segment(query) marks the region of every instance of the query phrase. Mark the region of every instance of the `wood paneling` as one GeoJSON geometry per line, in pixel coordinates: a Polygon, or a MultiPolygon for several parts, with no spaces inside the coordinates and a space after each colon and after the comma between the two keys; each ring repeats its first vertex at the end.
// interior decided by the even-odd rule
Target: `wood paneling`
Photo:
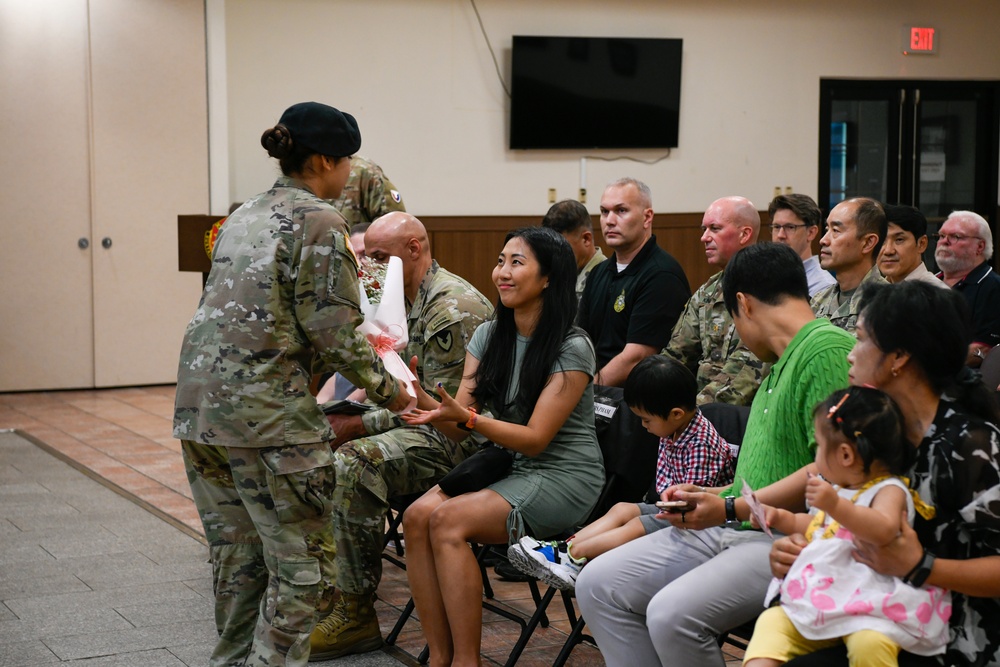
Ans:
{"type": "MultiPolygon", "coordinates": [[[[497,297],[491,278],[491,273],[507,232],[518,227],[537,225],[540,219],[535,216],[426,216],[421,219],[428,232],[434,257],[447,269],[467,279],[492,301],[497,297]]],[[[654,216],[654,231],[659,245],[676,258],[684,269],[693,291],[717,271],[705,262],[704,247],[700,241],[702,213],[669,213],[654,216]]],[[[210,263],[204,252],[204,233],[219,216],[178,216],[178,230],[180,271],[207,271],[210,263]]],[[[594,229],[606,255],[611,255],[600,236],[599,219],[593,215],[594,229]]],[[[762,231],[761,240],[771,240],[766,228],[762,231]]],[[[766,211],[761,220],[767,220],[766,211]]]]}
{"type": "MultiPolygon", "coordinates": [[[[490,299],[495,300],[496,292],[491,280],[491,273],[505,236],[509,230],[522,226],[538,225],[540,218],[533,216],[494,216],[472,217],[448,216],[426,216],[421,219],[428,231],[434,256],[442,266],[468,280],[490,299]]],[[[675,213],[671,214],[657,214],[654,218],[654,231],[658,244],[675,257],[685,270],[693,291],[716,271],[705,262],[704,248],[700,241],[702,213],[675,213]]],[[[592,216],[595,232],[607,256],[611,254],[600,236],[599,218],[592,216]]]]}

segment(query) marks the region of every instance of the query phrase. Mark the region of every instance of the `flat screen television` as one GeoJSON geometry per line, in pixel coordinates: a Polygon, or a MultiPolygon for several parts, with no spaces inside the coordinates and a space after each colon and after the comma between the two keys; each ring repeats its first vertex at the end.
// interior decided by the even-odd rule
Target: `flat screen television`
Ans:
{"type": "Polygon", "coordinates": [[[616,149],[671,148],[678,145],[682,39],[600,37],[523,36],[513,35],[510,128],[510,149],[616,149]]]}

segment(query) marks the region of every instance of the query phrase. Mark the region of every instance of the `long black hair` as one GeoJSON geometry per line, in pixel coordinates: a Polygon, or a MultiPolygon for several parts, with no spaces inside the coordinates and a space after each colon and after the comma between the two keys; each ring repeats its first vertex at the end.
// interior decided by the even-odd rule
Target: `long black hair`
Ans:
{"type": "Polygon", "coordinates": [[[967,413],[995,424],[1000,423],[1000,409],[994,392],[987,388],[978,375],[965,366],[972,335],[971,319],[966,301],[958,292],[933,286],[922,281],[904,281],[895,285],[875,284],[864,288],[859,313],[864,319],[864,327],[878,348],[887,353],[898,351],[908,353],[923,371],[935,391],[956,401],[967,413]]]}
{"type": "Polygon", "coordinates": [[[498,299],[494,315],[494,329],[475,373],[476,383],[472,395],[480,405],[489,404],[502,415],[513,406],[523,420],[527,420],[548,380],[566,338],[572,329],[577,310],[577,301],[575,293],[576,263],[572,248],[562,236],[551,229],[540,227],[523,227],[510,232],[505,236],[504,245],[514,238],[520,238],[527,244],[539,265],[541,275],[548,278],[548,286],[542,291],[542,305],[539,318],[520,367],[519,391],[512,404],[508,404],[506,398],[513,374],[517,336],[513,310],[507,307],[498,299]]]}
{"type": "Polygon", "coordinates": [[[868,474],[873,461],[881,461],[892,475],[904,475],[910,470],[916,458],[916,448],[906,440],[904,418],[894,400],[879,389],[864,387],[850,387],[832,393],[827,399],[816,406],[814,416],[824,416],[828,433],[838,434],[853,447],[862,461],[864,474],[868,474]]]}

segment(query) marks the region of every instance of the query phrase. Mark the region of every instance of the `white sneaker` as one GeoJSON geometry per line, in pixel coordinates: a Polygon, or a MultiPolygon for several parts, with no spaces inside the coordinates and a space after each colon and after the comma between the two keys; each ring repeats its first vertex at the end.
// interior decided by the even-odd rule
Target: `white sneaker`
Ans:
{"type": "Polygon", "coordinates": [[[524,537],[508,548],[508,559],[518,569],[560,590],[574,590],[576,578],[582,566],[575,563],[568,556],[566,543],[559,541],[539,541],[531,537],[524,537]]]}

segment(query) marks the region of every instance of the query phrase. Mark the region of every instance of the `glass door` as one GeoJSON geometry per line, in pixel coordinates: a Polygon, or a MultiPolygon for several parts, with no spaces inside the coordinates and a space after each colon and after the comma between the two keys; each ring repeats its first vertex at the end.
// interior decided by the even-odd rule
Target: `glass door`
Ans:
{"type": "Polygon", "coordinates": [[[933,233],[952,210],[976,210],[990,222],[996,236],[998,167],[1000,156],[1000,82],[821,79],[819,202],[827,211],[845,198],[868,196],[884,202],[908,204],[919,208],[928,219],[933,233]]]}

